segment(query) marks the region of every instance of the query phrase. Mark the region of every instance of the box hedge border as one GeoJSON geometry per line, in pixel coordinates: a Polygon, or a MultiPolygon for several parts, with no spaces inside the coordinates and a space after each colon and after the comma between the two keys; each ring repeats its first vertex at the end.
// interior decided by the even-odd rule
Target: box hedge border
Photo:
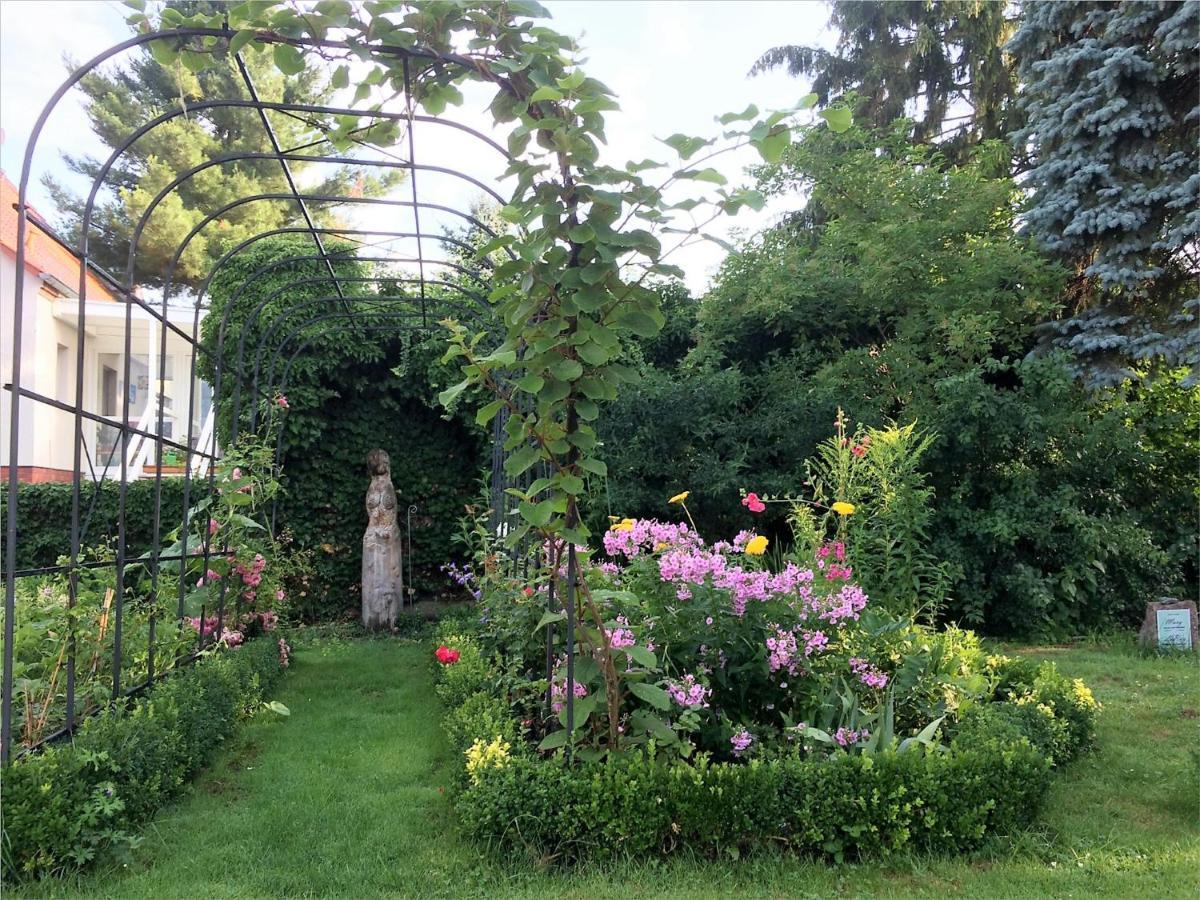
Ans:
{"type": "Polygon", "coordinates": [[[257,710],[282,673],[278,637],[268,635],[231,650],[215,653],[171,674],[143,695],[86,720],[72,740],[20,756],[3,768],[3,834],[0,857],[5,885],[23,879],[68,873],[93,863],[106,852],[137,846],[136,829],[182,792],[189,780],[206,764],[240,719],[257,710]]]}
{"type": "Polygon", "coordinates": [[[456,760],[456,803],[462,830],[471,838],[495,850],[526,852],[531,860],[565,863],[688,853],[700,856],[737,856],[770,848],[839,861],[911,850],[939,853],[967,851],[991,835],[1011,833],[1032,824],[1040,813],[1055,766],[1072,759],[1094,743],[1097,706],[1080,682],[1060,675],[1052,663],[1005,659],[993,703],[976,706],[960,719],[948,747],[943,752],[883,752],[872,756],[840,754],[827,758],[777,758],[740,764],[658,759],[639,751],[601,763],[567,763],[561,756],[537,757],[500,692],[502,682],[478,656],[469,637],[453,636],[463,665],[437,666],[437,690],[447,710],[442,724],[456,760]],[[474,781],[467,776],[463,755],[475,741],[497,738],[510,744],[509,758],[474,781]]]}

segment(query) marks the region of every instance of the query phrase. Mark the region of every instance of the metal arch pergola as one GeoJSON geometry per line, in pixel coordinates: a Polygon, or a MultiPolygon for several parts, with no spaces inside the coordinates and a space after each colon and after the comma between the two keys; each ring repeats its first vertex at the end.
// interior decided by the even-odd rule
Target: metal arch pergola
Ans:
{"type": "MultiPolygon", "coordinates": [[[[248,396],[251,427],[257,424],[257,403],[285,390],[294,365],[321,336],[355,330],[398,332],[428,330],[431,314],[452,313],[499,337],[487,298],[489,260],[472,261],[472,248],[459,239],[422,228],[422,212],[445,215],[493,237],[496,233],[468,211],[420,195],[419,179],[444,175],[501,204],[505,199],[484,181],[449,166],[417,160],[414,126],[444,128],[510,162],[508,151],[490,137],[462,123],[414,112],[413,71],[473,67],[469,59],[419,48],[372,47],[370,54],[403,61],[404,107],[400,112],[263,100],[242,57],[227,45],[234,32],[228,29],[182,28],[137,35],[99,54],[73,72],[53,94],[36,121],[25,149],[18,187],[11,382],[3,386],[10,394],[4,571],[3,690],[0,759],[7,761],[13,752],[14,635],[17,618],[17,580],[28,576],[66,574],[68,610],[76,606],[81,571],[108,566],[114,570],[111,691],[113,700],[141,691],[155,680],[155,619],[150,614],[145,681],[129,686],[122,684],[122,621],[129,552],[126,523],[129,459],[124,447],[132,437],[151,442],[156,463],[151,552],[136,561],[149,571],[152,597],[157,597],[160,565],[205,559],[215,550],[207,544],[193,552],[187,542],[178,554],[162,553],[162,453],[169,448],[184,456],[181,534],[187,535],[194,460],[216,461],[215,442],[199,446],[195,431],[197,360],[204,353],[214,369],[214,404],[234,378],[232,429],[240,427],[243,395],[248,396]],[[85,197],[78,242],[73,246],[39,226],[79,258],[74,403],[35,391],[23,381],[22,362],[26,250],[29,222],[28,189],[38,144],[49,117],[74,87],[109,61],[157,40],[223,40],[247,96],[207,98],[163,113],[131,129],[99,168],[85,197]],[[113,170],[140,138],[181,116],[223,109],[246,109],[265,134],[271,152],[233,153],[209,159],[177,174],[146,206],[133,228],[124,274],[117,278],[89,259],[89,247],[108,238],[93,232],[96,204],[113,170]],[[53,408],[73,415],[74,446],[69,550],[66,565],[18,569],[20,443],[23,405],[53,408]],[[287,189],[246,195],[207,212],[175,248],[163,273],[161,301],[148,301],[137,291],[138,251],[155,210],[197,174],[236,162],[276,162],[287,189]],[[199,280],[189,329],[171,317],[181,258],[206,227],[237,208],[260,202],[291,204],[297,223],[256,233],[225,252],[199,280]],[[89,276],[100,279],[124,306],[121,414],[93,412],[85,401],[85,353],[89,276]],[[290,149],[281,145],[270,115],[293,116],[319,132],[318,117],[352,115],[369,121],[357,134],[386,121],[404,126],[403,157],[355,138],[353,144],[388,155],[388,159],[360,158],[333,151],[327,136],[290,149]],[[213,281],[230,262],[262,240],[283,235],[306,235],[312,250],[273,260],[248,275],[225,308],[213,347],[200,341],[201,314],[213,281]],[[303,191],[291,167],[299,162],[405,172],[408,182],[407,199],[303,191]],[[258,303],[249,317],[254,327],[274,299],[303,288],[319,291],[268,322],[255,347],[248,347],[243,326],[235,354],[229,344],[229,314],[240,298],[279,270],[315,265],[323,275],[292,280],[258,303]],[[83,493],[85,455],[92,481],[103,482],[117,451],[120,457],[116,556],[110,563],[80,559],[99,490],[85,511],[83,493]],[[146,397],[157,403],[157,425],[143,429],[130,424],[133,308],[158,332],[157,391],[146,397]],[[168,333],[189,347],[187,436],[164,437],[168,333]],[[390,230],[319,225],[312,212],[322,204],[371,206],[411,216],[411,227],[390,230]],[[98,476],[85,439],[85,424],[110,427],[118,437],[98,476]],[[415,278],[395,271],[354,277],[338,270],[340,262],[416,266],[415,278]],[[399,241],[415,243],[415,253],[357,256],[357,249],[375,249],[399,241]],[[413,285],[412,296],[382,292],[383,285],[413,285]],[[330,249],[326,239],[359,242],[353,250],[330,249]],[[375,294],[355,295],[354,286],[374,286],[375,294]],[[459,251],[456,261],[439,256],[447,249],[459,251]],[[392,311],[387,304],[407,304],[408,308],[392,311]]],[[[503,416],[492,421],[492,522],[497,529],[509,512],[503,464],[503,416]]],[[[82,717],[77,708],[74,634],[66,649],[64,724],[42,741],[72,733],[82,717]]],[[[311,50],[352,48],[345,42],[263,34],[261,41],[311,50]]],[[[183,617],[185,586],[181,577],[176,615],[183,617]]],[[[208,490],[214,482],[214,466],[208,465],[208,490]]],[[[275,447],[277,460],[284,450],[281,438],[275,447]]]]}

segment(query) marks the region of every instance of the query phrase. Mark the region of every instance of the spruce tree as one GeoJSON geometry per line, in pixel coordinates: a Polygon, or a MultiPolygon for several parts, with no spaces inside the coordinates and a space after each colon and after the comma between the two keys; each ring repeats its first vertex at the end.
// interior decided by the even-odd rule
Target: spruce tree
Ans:
{"type": "Polygon", "coordinates": [[[1200,358],[1195,278],[1200,268],[1200,153],[1200,2],[1066,2],[1028,2],[1009,48],[1016,58],[1020,77],[1019,104],[1028,122],[1016,135],[1019,150],[1030,155],[1026,185],[1033,191],[1025,225],[1044,247],[1072,261],[1080,275],[1063,317],[1045,327],[1047,343],[1072,350],[1093,382],[1110,383],[1127,377],[1149,362],[1195,365],[1200,358]]]}

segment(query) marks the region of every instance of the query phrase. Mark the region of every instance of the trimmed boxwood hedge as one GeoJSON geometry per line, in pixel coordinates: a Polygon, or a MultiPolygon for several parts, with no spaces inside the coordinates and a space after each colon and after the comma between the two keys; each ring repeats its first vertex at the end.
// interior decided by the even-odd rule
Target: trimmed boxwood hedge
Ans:
{"type": "Polygon", "coordinates": [[[209,761],[240,719],[257,709],[282,672],[278,637],[264,636],[235,649],[214,654],[176,672],[141,697],[85,721],[71,742],[48,746],[43,751],[22,756],[3,768],[3,840],[0,854],[4,882],[65,872],[86,866],[107,850],[118,850],[136,845],[135,829],[150,819],[159,808],[180,794],[190,778],[209,761]]]}
{"type": "MultiPolygon", "coordinates": [[[[16,565],[19,569],[55,566],[59,557],[70,553],[72,502],[72,485],[68,483],[22,483],[18,489],[19,536],[16,565]]],[[[119,484],[113,481],[95,482],[85,481],[81,486],[81,519],[86,519],[94,499],[96,504],[81,540],[85,546],[95,546],[116,539],[118,528],[119,484]]],[[[156,495],[154,478],[128,482],[126,502],[126,538],[129,555],[139,555],[151,548],[153,535],[153,518],[156,495]]],[[[161,484],[162,533],[177,527],[183,513],[183,478],[163,478],[161,484]]],[[[196,503],[205,483],[192,483],[189,504],[196,503]]],[[[7,517],[7,492],[0,492],[0,518],[7,517]]]]}
{"type": "Polygon", "coordinates": [[[560,756],[539,758],[524,739],[499,686],[469,639],[446,635],[463,654],[459,664],[438,668],[438,693],[447,707],[444,729],[458,760],[476,740],[508,742],[509,759],[471,780],[462,765],[456,771],[458,816],[467,835],[495,849],[526,851],[532,859],[569,863],[587,859],[665,855],[680,851],[715,856],[773,848],[839,860],[911,850],[955,853],[977,846],[986,835],[1008,833],[1031,824],[1040,812],[1054,766],[1071,759],[1094,743],[1096,705],[1080,682],[1061,676],[1052,664],[1016,659],[1002,660],[994,702],[972,706],[955,724],[949,745],[944,750],[816,757],[781,757],[742,764],[659,758],[641,750],[599,763],[569,763],[560,756]]]}

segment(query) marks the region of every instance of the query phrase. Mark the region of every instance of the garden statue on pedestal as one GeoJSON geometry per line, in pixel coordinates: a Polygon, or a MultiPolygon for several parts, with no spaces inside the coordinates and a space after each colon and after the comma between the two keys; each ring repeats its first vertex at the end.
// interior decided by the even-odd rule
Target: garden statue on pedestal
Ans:
{"type": "Polygon", "coordinates": [[[368,524],[363,540],[362,569],[362,623],[367,629],[393,628],[403,595],[400,534],[397,523],[396,497],[390,474],[390,461],[387,453],[380,448],[369,452],[366,460],[371,478],[366,497],[368,524]]]}

